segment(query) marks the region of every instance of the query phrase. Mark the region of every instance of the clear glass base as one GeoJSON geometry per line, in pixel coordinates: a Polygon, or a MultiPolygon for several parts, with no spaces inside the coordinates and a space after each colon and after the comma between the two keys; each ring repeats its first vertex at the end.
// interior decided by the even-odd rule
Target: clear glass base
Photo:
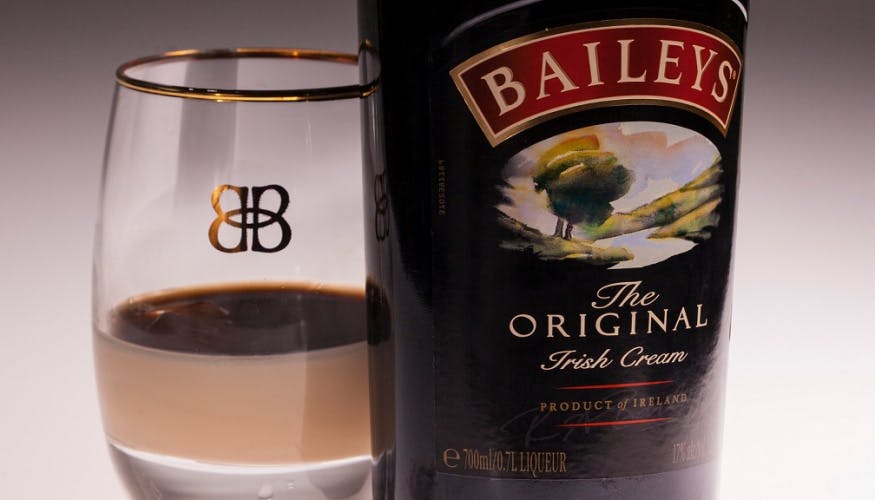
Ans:
{"type": "Polygon", "coordinates": [[[371,486],[371,460],[369,455],[342,460],[302,464],[270,466],[239,466],[207,463],[148,453],[130,449],[114,443],[109,443],[111,455],[118,471],[133,498],[137,500],[368,500],[372,499],[371,486]]]}

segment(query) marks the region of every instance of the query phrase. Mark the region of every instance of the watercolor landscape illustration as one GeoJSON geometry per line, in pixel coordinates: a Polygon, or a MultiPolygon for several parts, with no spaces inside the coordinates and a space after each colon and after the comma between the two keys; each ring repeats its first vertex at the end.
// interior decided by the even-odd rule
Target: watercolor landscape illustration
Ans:
{"type": "Polygon", "coordinates": [[[512,157],[502,172],[504,183],[498,187],[504,198],[498,206],[498,222],[512,235],[500,243],[502,248],[526,252],[546,260],[572,259],[615,269],[647,266],[687,251],[709,238],[719,223],[718,208],[724,189],[721,183],[722,165],[718,150],[706,137],[682,127],[657,122],[621,122],[594,126],[563,133],[530,146],[512,157]]]}

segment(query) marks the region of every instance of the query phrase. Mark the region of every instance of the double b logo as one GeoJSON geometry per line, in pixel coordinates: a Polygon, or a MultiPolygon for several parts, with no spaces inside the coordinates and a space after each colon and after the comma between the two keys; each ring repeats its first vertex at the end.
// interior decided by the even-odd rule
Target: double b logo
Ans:
{"type": "Polygon", "coordinates": [[[211,200],[213,208],[217,215],[209,229],[209,239],[213,247],[223,252],[230,253],[244,252],[250,249],[249,240],[249,234],[251,230],[251,250],[257,252],[271,253],[280,251],[288,245],[291,239],[291,229],[288,223],[282,216],[289,204],[289,194],[282,186],[276,185],[242,187],[224,184],[213,190],[211,200]],[[219,240],[219,230],[223,224],[240,230],[240,236],[238,244],[233,247],[226,247],[219,240]],[[280,232],[280,238],[277,244],[271,247],[265,247],[259,238],[259,230],[275,225],[280,232]],[[275,212],[261,208],[262,195],[269,191],[275,192],[279,197],[279,204],[275,212]],[[227,191],[233,191],[239,199],[239,209],[224,210],[221,204],[221,196],[227,191]]]}
{"type": "Polygon", "coordinates": [[[375,175],[374,186],[375,218],[374,222],[375,228],[375,236],[378,241],[382,241],[386,239],[389,233],[388,195],[387,192],[386,179],[384,174],[375,175]]]}

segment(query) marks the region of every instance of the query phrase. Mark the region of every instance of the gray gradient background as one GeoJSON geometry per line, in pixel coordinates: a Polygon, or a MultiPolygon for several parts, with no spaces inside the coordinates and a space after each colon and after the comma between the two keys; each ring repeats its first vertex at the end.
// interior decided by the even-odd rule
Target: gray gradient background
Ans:
{"type": "MultiPolygon", "coordinates": [[[[748,48],[733,331],[724,458],[723,499],[875,499],[875,424],[875,340],[873,334],[875,191],[875,4],[862,0],[754,0],[748,48]]],[[[352,51],[356,47],[354,3],[350,0],[151,1],[142,3],[88,0],[81,2],[1,0],[0,15],[0,337],[0,498],[114,499],[123,497],[103,445],[91,365],[90,330],[90,253],[102,153],[116,64],[136,56],[177,48],[245,45],[302,46],[352,51]]]]}

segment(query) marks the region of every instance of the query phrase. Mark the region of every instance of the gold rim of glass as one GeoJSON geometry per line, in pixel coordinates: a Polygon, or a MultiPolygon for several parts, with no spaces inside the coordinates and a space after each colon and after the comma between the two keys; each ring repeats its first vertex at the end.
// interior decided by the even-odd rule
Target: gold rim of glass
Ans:
{"type": "Polygon", "coordinates": [[[174,60],[193,59],[279,58],[317,60],[347,64],[357,64],[358,56],[354,54],[310,49],[280,48],[234,48],[208,50],[192,49],[171,51],[132,60],[121,65],[116,71],[116,80],[119,85],[137,91],[167,96],[216,101],[274,102],[321,101],[366,97],[375,91],[378,85],[377,81],[364,84],[357,84],[301,89],[281,89],[263,90],[207,88],[171,85],[135,78],[128,75],[128,71],[141,65],[174,60]]]}

